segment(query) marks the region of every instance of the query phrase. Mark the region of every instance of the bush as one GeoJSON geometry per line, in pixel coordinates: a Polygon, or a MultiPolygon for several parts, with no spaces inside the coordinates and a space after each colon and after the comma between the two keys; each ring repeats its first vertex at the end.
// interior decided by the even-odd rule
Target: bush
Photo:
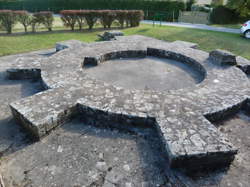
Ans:
{"type": "Polygon", "coordinates": [[[178,12],[185,9],[185,5],[184,1],[176,0],[0,0],[0,9],[6,6],[6,9],[10,9],[17,10],[24,9],[31,12],[48,10],[48,7],[52,11],[57,13],[62,10],[66,10],[79,9],[81,8],[93,10],[95,9],[102,10],[110,9],[125,10],[144,10],[145,13],[149,11],[157,12],[161,11],[170,12],[174,12],[172,11],[178,12]]]}
{"type": "Polygon", "coordinates": [[[99,16],[102,24],[104,28],[108,28],[106,27],[110,28],[113,22],[116,18],[116,12],[112,10],[103,10],[99,11],[99,16]]]}
{"type": "Polygon", "coordinates": [[[127,15],[128,19],[128,23],[129,22],[131,27],[134,27],[139,26],[141,20],[143,19],[144,15],[143,11],[139,10],[129,10],[128,13],[128,17],[127,15]]]}
{"type": "Polygon", "coordinates": [[[65,10],[60,12],[62,21],[63,21],[65,26],[70,27],[71,27],[71,30],[74,30],[76,24],[80,25],[79,26],[79,29],[82,30],[82,28],[86,20],[87,26],[88,24],[89,29],[92,29],[97,21],[99,19],[104,28],[110,28],[113,22],[116,20],[118,21],[121,27],[124,27],[124,23],[127,22],[127,26],[136,27],[134,26],[139,26],[140,22],[143,18],[144,14],[143,11],[139,10],[65,10]]]}
{"type": "Polygon", "coordinates": [[[186,3],[186,11],[191,11],[192,5],[194,5],[196,2],[196,0],[188,0],[186,3]]]}
{"type": "Polygon", "coordinates": [[[87,24],[90,30],[91,29],[92,29],[94,25],[98,19],[99,17],[100,19],[100,13],[99,15],[98,11],[94,10],[85,10],[85,17],[87,24]]]}
{"type": "Polygon", "coordinates": [[[53,21],[54,21],[53,12],[47,11],[43,11],[39,12],[33,14],[34,19],[33,17],[33,22],[35,22],[39,24],[43,24],[48,30],[48,31],[52,31],[53,21]]]}
{"type": "Polygon", "coordinates": [[[64,10],[60,12],[61,16],[61,19],[66,27],[70,27],[72,31],[73,31],[77,22],[77,11],[73,10],[64,10]]]}
{"type": "Polygon", "coordinates": [[[31,22],[32,18],[28,12],[26,11],[16,11],[14,12],[17,17],[17,21],[21,23],[23,26],[26,33],[27,31],[28,26],[32,23],[31,22]]]}
{"type": "Polygon", "coordinates": [[[212,0],[211,6],[212,5],[213,7],[222,6],[223,6],[224,2],[224,0],[212,0]]]}
{"type": "Polygon", "coordinates": [[[76,19],[78,20],[76,20],[79,27],[79,30],[82,30],[83,27],[85,22],[85,11],[79,10],[77,11],[76,12],[76,17],[77,15],[76,19]]]}
{"type": "Polygon", "coordinates": [[[250,1],[248,0],[228,0],[227,3],[227,7],[235,11],[239,14],[240,20],[245,21],[250,19],[250,1]]]}
{"type": "Polygon", "coordinates": [[[12,30],[15,24],[16,24],[17,18],[17,17],[13,11],[9,10],[0,10],[0,23],[2,28],[7,31],[8,34],[11,34],[12,32],[12,30]]]}
{"type": "Polygon", "coordinates": [[[129,11],[123,10],[117,10],[115,11],[116,15],[116,19],[117,19],[119,23],[122,28],[124,27],[124,24],[127,18],[128,12],[129,11]]]}
{"type": "Polygon", "coordinates": [[[224,24],[237,23],[239,18],[239,15],[234,11],[230,9],[225,7],[226,6],[219,6],[215,8],[214,8],[210,16],[210,21],[215,24],[224,24]]]}

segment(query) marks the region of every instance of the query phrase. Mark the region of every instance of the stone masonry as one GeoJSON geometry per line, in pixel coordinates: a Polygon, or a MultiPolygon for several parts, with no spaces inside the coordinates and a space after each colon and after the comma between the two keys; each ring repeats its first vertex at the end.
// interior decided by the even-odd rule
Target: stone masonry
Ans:
{"type": "Polygon", "coordinates": [[[170,43],[142,36],[120,36],[113,41],[91,43],[87,44],[76,41],[68,41],[57,45],[57,53],[37,63],[35,59],[32,63],[24,60],[17,68],[14,67],[7,71],[7,76],[13,79],[41,77],[42,83],[46,91],[37,94],[9,104],[13,114],[17,121],[35,137],[39,140],[53,129],[76,116],[80,116],[85,120],[90,119],[94,125],[111,126],[117,128],[126,128],[130,126],[143,126],[157,129],[163,148],[163,156],[168,158],[171,167],[193,169],[216,167],[227,165],[233,160],[237,150],[219,131],[211,122],[224,118],[236,112],[245,105],[249,97],[249,84],[247,76],[236,66],[225,67],[221,66],[215,66],[206,52],[196,49],[197,45],[181,41],[170,43]],[[87,65],[100,65],[108,60],[120,58],[141,57],[151,56],[176,60],[186,64],[203,74],[204,80],[194,87],[164,92],[145,90],[129,90],[111,85],[101,80],[96,80],[90,77],[84,72],[87,65]],[[102,124],[95,124],[95,120],[101,120],[102,124]]]}

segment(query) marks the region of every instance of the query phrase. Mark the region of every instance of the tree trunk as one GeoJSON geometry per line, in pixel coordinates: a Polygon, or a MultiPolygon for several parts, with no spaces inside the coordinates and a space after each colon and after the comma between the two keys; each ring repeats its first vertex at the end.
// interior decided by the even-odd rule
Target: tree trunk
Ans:
{"type": "Polygon", "coordinates": [[[12,28],[10,27],[7,28],[7,33],[10,34],[12,33],[12,28]]]}

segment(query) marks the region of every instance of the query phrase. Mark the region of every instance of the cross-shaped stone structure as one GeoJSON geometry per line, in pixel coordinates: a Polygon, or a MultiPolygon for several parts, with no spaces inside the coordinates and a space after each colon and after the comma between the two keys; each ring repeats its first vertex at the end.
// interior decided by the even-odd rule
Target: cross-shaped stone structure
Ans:
{"type": "Polygon", "coordinates": [[[44,87],[48,90],[12,103],[10,105],[13,115],[18,122],[23,126],[34,136],[39,139],[46,135],[53,129],[79,114],[87,119],[102,121],[103,126],[109,125],[119,128],[127,126],[140,125],[157,129],[164,151],[164,156],[168,158],[170,166],[174,168],[199,168],[226,165],[232,162],[237,151],[211,122],[221,119],[236,112],[243,107],[249,97],[249,84],[247,76],[236,66],[227,66],[217,65],[209,58],[209,54],[195,48],[196,44],[178,41],[170,43],[142,36],[134,36],[118,37],[113,41],[92,43],[88,44],[77,41],[69,41],[57,45],[57,53],[46,59],[34,64],[32,60],[23,62],[16,68],[7,71],[9,78],[41,78],[44,87]],[[86,65],[100,65],[108,60],[119,58],[146,57],[146,56],[173,59],[187,64],[198,71],[204,76],[204,80],[193,87],[164,92],[148,90],[129,90],[111,85],[101,80],[96,80],[88,76],[84,71],[86,65]]]}

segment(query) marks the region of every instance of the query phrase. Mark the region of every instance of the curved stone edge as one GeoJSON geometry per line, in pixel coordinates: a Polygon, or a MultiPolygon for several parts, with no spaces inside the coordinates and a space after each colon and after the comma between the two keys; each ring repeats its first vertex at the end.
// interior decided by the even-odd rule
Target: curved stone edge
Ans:
{"type": "Polygon", "coordinates": [[[124,51],[117,51],[106,53],[102,55],[98,56],[91,56],[85,57],[83,62],[82,67],[90,65],[92,66],[96,66],[101,63],[105,61],[114,59],[123,58],[142,58],[147,56],[147,51],[143,50],[128,50],[124,51]]]}
{"type": "Polygon", "coordinates": [[[161,49],[159,48],[152,48],[148,47],[147,50],[147,55],[149,56],[160,57],[169,59],[176,60],[189,65],[197,71],[201,73],[204,78],[207,76],[207,72],[203,65],[193,58],[173,51],[161,49]]]}
{"type": "Polygon", "coordinates": [[[247,59],[240,56],[237,56],[236,59],[237,63],[237,67],[241,69],[245,74],[249,75],[250,73],[250,61],[247,59]]]}
{"type": "MultiPolygon", "coordinates": [[[[187,162],[193,163],[198,161],[199,164],[199,160],[203,160],[204,162],[208,159],[212,158],[212,155],[210,155],[214,153],[209,154],[207,153],[198,153],[200,154],[188,155],[182,154],[175,156],[171,157],[170,162],[172,167],[182,167],[182,164],[186,162],[189,163],[187,162]],[[190,156],[190,158],[186,157],[189,156],[190,156]],[[184,159],[185,161],[185,162],[183,161],[184,159]]],[[[227,153],[229,153],[228,155],[224,155],[223,151],[222,153],[221,151],[220,154],[225,156],[225,157],[228,157],[228,162],[230,161],[232,157],[231,156],[237,153],[232,148],[232,150],[227,153]]],[[[44,135],[50,131],[47,129],[42,133],[47,132],[44,135]]],[[[59,116],[62,115],[63,115],[64,111],[63,109],[59,116]]],[[[228,110],[224,110],[221,114],[225,113],[223,112],[228,112],[228,110]]],[[[24,121],[25,123],[28,122],[29,122],[28,120],[25,122],[25,119],[24,121]]],[[[58,118],[59,120],[60,122],[60,118],[58,118]]],[[[53,129],[52,127],[51,131],[53,129]]],[[[217,113],[216,115],[218,115],[217,113]]],[[[190,165],[189,167],[191,167],[190,165]]]]}

